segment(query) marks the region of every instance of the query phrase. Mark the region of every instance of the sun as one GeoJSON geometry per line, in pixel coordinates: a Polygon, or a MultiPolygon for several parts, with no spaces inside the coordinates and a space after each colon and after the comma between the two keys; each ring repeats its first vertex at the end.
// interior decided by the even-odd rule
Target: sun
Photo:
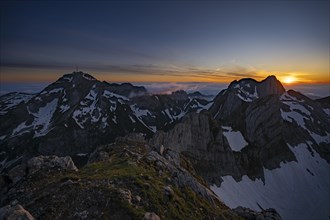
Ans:
{"type": "Polygon", "coordinates": [[[289,76],[288,76],[284,78],[283,82],[287,84],[291,84],[295,82],[296,81],[295,77],[289,76]]]}

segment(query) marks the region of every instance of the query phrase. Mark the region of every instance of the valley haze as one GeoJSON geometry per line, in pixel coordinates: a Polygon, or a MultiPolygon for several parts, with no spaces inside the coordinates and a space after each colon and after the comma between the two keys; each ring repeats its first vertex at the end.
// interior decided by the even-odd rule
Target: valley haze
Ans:
{"type": "MultiPolygon", "coordinates": [[[[184,90],[188,92],[194,92],[198,91],[204,94],[209,95],[215,95],[221,90],[227,88],[227,83],[214,83],[192,82],[179,83],[177,82],[126,82],[137,86],[143,86],[152,94],[164,94],[169,93],[180,90],[184,90]]],[[[9,83],[3,82],[0,87],[0,95],[3,95],[7,93],[14,92],[37,93],[41,91],[47,84],[46,82],[42,83],[34,82],[25,82],[17,83],[13,82],[9,83]]],[[[292,89],[303,93],[311,98],[320,98],[325,97],[330,95],[330,84],[300,84],[296,85],[286,85],[286,89],[292,89]]],[[[121,84],[125,82],[113,82],[121,84]]]]}

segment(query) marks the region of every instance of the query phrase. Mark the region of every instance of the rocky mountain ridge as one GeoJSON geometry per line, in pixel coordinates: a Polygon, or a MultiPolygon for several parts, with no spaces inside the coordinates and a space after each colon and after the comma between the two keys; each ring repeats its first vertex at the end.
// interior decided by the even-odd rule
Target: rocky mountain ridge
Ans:
{"type": "MultiPolygon", "coordinates": [[[[119,175],[129,167],[136,166],[145,173],[147,168],[156,169],[158,177],[153,177],[161,182],[156,189],[162,188],[167,180],[161,179],[159,173],[166,172],[166,176],[171,178],[171,188],[175,186],[179,192],[186,185],[204,200],[208,206],[219,198],[232,209],[241,206],[260,211],[274,207],[284,219],[324,218],[328,216],[330,179],[329,171],[330,155],[330,113],[329,98],[314,100],[292,90],[286,91],[274,75],[260,82],[248,78],[232,82],[227,89],[223,90],[211,101],[197,93],[188,94],[184,91],[177,91],[167,95],[151,95],[142,87],[136,87],[130,84],[111,84],[99,81],[87,74],[80,72],[65,75],[39,93],[33,96],[15,93],[0,97],[0,170],[3,186],[7,187],[4,196],[3,206],[9,204],[14,197],[21,196],[20,203],[26,209],[27,193],[16,194],[18,189],[15,184],[40,184],[39,179],[25,179],[31,174],[25,170],[32,158],[44,165],[46,170],[36,171],[57,187],[60,182],[53,181],[47,173],[53,172],[54,164],[62,163],[70,165],[74,164],[84,171],[78,179],[82,179],[84,183],[90,181],[85,172],[98,172],[99,168],[95,165],[100,161],[102,181],[114,177],[110,172],[112,166],[116,169],[117,163],[105,168],[104,161],[126,160],[124,169],[114,175],[119,175]],[[282,200],[291,193],[292,197],[282,200]],[[144,157],[141,168],[139,162],[144,157]],[[116,140],[116,144],[108,145],[116,140]]],[[[261,214],[241,208],[230,211],[226,208],[230,214],[226,217],[240,216],[250,220],[261,214]]],[[[197,216],[206,216],[210,219],[225,218],[222,214],[203,208],[204,212],[198,212],[197,216]]],[[[132,216],[152,215],[147,205],[137,214],[132,210],[132,216]]],[[[160,217],[171,218],[177,214],[168,214],[161,208],[157,208],[160,217]]],[[[32,215],[43,216],[33,210],[42,207],[39,203],[31,211],[32,215]]],[[[125,198],[129,192],[122,193],[115,188],[116,193],[125,198]]],[[[96,210],[95,219],[100,217],[105,213],[96,210]]],[[[55,206],[64,211],[64,207],[52,203],[49,207],[55,206]]],[[[188,216],[188,208],[178,216],[188,216]]],[[[82,186],[89,190],[95,186],[89,184],[82,186]]],[[[80,210],[76,213],[95,213],[92,211],[80,210]]],[[[125,176],[122,189],[130,178],[125,176]]],[[[187,199],[188,194],[178,196],[187,199]]],[[[178,201],[177,206],[182,207],[182,203],[178,201]]],[[[156,200],[163,201],[163,197],[156,200]]]]}
{"type": "Polygon", "coordinates": [[[13,93],[0,97],[0,131],[0,158],[1,170],[19,160],[40,154],[47,155],[74,156],[88,154],[99,145],[113,142],[116,137],[123,136],[131,132],[141,132],[150,137],[157,129],[168,129],[185,115],[186,113],[200,111],[211,105],[210,101],[197,98],[189,98],[185,92],[177,92],[170,95],[149,95],[144,87],[137,87],[130,84],[111,84],[99,81],[90,75],[80,72],[75,72],[63,76],[36,95],[29,95],[18,93],[13,93]]]}

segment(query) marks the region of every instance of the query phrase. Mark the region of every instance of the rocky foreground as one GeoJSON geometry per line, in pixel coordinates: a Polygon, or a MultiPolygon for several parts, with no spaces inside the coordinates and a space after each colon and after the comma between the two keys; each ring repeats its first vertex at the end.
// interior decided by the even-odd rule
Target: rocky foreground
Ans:
{"type": "Polygon", "coordinates": [[[142,136],[136,135],[133,139],[131,134],[130,137],[117,139],[116,143],[99,147],[91,154],[86,165],[78,170],[70,157],[44,156],[34,157],[24,164],[18,165],[9,172],[7,176],[2,176],[1,183],[1,204],[11,204],[0,208],[0,219],[281,219],[278,213],[271,209],[260,212],[256,212],[242,207],[231,209],[224,205],[210,189],[201,177],[197,175],[189,161],[181,154],[163,147],[157,149],[151,149],[142,136]]]}

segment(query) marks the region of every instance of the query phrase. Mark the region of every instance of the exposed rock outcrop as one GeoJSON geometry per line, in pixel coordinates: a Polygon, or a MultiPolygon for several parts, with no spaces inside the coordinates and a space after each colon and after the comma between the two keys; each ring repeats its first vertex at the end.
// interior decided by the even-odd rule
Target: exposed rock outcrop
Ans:
{"type": "Polygon", "coordinates": [[[9,170],[7,174],[0,175],[0,203],[4,202],[6,193],[16,185],[25,180],[36,174],[51,170],[64,171],[71,171],[76,172],[78,170],[70,156],[65,157],[49,156],[38,156],[20,164],[9,170]]]}
{"type": "Polygon", "coordinates": [[[50,156],[40,156],[30,159],[27,163],[28,172],[32,174],[39,171],[41,169],[58,169],[72,171],[78,171],[77,167],[75,165],[72,160],[69,156],[64,157],[50,156]]]}
{"type": "MultiPolygon", "coordinates": [[[[155,163],[157,171],[168,172],[171,174],[174,183],[177,187],[182,188],[187,187],[194,191],[197,194],[202,196],[203,198],[208,200],[211,204],[215,205],[217,203],[214,201],[218,200],[218,199],[214,193],[205,186],[198,182],[191,173],[180,166],[180,162],[171,162],[171,158],[173,161],[173,159],[169,154],[164,157],[160,156],[159,154],[154,151],[153,151],[148,154],[148,155],[147,159],[151,162],[155,163]],[[170,160],[167,160],[166,157],[171,157],[170,160]]],[[[171,188],[167,186],[164,191],[167,193],[173,194],[173,190],[171,190],[171,188]]]]}
{"type": "Polygon", "coordinates": [[[146,212],[143,218],[143,220],[161,220],[161,218],[155,213],[151,212],[147,212],[147,214],[146,212]]]}
{"type": "Polygon", "coordinates": [[[261,212],[257,212],[247,208],[242,207],[238,207],[233,210],[240,215],[246,220],[257,220],[261,219],[266,220],[279,220],[283,219],[281,217],[275,209],[270,209],[262,210],[261,212]]]}
{"type": "Polygon", "coordinates": [[[197,172],[209,181],[214,181],[218,182],[221,181],[221,175],[232,175],[237,178],[241,178],[241,166],[237,163],[235,154],[231,149],[222,133],[222,129],[217,122],[213,120],[209,114],[203,113],[199,114],[191,113],[184,117],[181,123],[177,124],[173,129],[167,132],[158,131],[150,141],[149,144],[157,148],[161,148],[161,146],[179,153],[189,158],[197,172]]]}
{"type": "Polygon", "coordinates": [[[34,220],[34,217],[26,210],[20,205],[18,204],[14,204],[16,205],[8,205],[0,208],[0,219],[3,220],[34,220]]]}

